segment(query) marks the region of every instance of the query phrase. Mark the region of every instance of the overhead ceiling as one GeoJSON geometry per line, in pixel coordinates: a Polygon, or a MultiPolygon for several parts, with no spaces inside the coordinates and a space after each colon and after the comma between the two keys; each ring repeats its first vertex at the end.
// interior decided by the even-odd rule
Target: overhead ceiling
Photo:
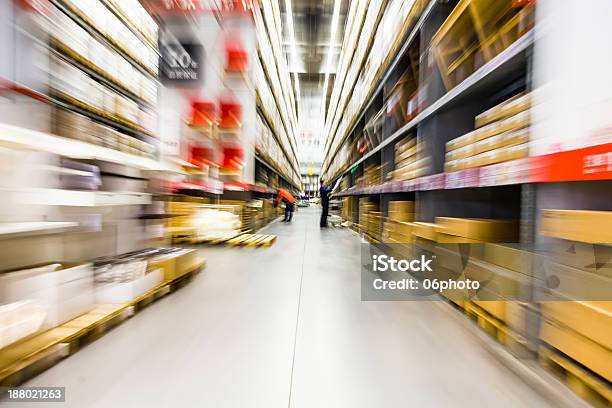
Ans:
{"type": "MultiPolygon", "coordinates": [[[[323,84],[330,41],[330,33],[334,4],[335,0],[291,0],[298,62],[294,65],[290,50],[290,36],[287,29],[285,4],[285,0],[278,0],[281,6],[284,30],[283,35],[283,42],[284,50],[291,72],[297,71],[299,75],[300,86],[306,95],[316,90],[312,88],[322,88],[323,84]]],[[[340,12],[331,68],[332,66],[328,96],[331,92],[336,66],[337,68],[344,32],[344,26],[350,0],[341,0],[340,12]]]]}

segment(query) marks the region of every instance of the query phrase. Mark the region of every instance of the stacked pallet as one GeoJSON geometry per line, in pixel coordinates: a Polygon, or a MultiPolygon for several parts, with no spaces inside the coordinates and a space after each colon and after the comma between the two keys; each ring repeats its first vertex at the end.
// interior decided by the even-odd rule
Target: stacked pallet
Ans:
{"type": "Polygon", "coordinates": [[[477,116],[475,120],[476,130],[452,140],[446,144],[445,171],[449,172],[499,163],[527,157],[528,153],[530,114],[530,94],[514,97],[477,116]]]}

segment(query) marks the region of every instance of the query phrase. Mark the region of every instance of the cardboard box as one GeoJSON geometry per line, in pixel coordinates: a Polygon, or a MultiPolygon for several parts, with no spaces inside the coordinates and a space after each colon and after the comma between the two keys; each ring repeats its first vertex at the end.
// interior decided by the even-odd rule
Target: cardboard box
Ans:
{"type": "Polygon", "coordinates": [[[415,215],[413,212],[393,211],[389,211],[388,215],[388,219],[393,220],[391,221],[408,222],[413,222],[414,220],[415,215]]]}
{"type": "Polygon", "coordinates": [[[475,131],[473,131],[452,140],[446,143],[446,151],[449,152],[462,147],[467,146],[475,142],[475,131]]]}
{"type": "Polygon", "coordinates": [[[545,342],[609,381],[612,381],[612,351],[564,326],[548,319],[543,319],[540,330],[540,338],[545,342]]]}
{"type": "Polygon", "coordinates": [[[388,204],[388,210],[391,214],[391,212],[395,212],[414,213],[415,211],[415,202],[413,201],[390,201],[388,204]]]}
{"type": "Polygon", "coordinates": [[[507,269],[532,276],[533,274],[533,253],[521,249],[519,244],[503,244],[485,243],[483,247],[483,260],[487,262],[501,267],[507,269]]]}
{"type": "Polygon", "coordinates": [[[480,241],[464,237],[437,232],[436,237],[436,242],[446,244],[482,244],[482,241],[480,241]]]}
{"type": "Polygon", "coordinates": [[[589,272],[603,275],[612,278],[612,246],[586,243],[558,239],[554,239],[550,244],[549,249],[549,258],[554,262],[589,272]]]}
{"type": "Polygon", "coordinates": [[[176,276],[176,259],[179,254],[175,252],[173,253],[167,254],[155,257],[147,260],[147,273],[157,269],[162,269],[164,272],[164,280],[173,280],[176,276]]]}
{"type": "Polygon", "coordinates": [[[104,304],[125,303],[130,302],[162,283],[164,280],[164,271],[160,268],[132,281],[99,285],[95,290],[95,300],[97,304],[104,304]]]}
{"type": "Polygon", "coordinates": [[[575,241],[591,243],[612,244],[612,211],[563,210],[556,210],[546,209],[541,211],[541,224],[540,231],[543,235],[575,241]]]}
{"type": "Polygon", "coordinates": [[[191,249],[184,249],[177,254],[175,268],[175,277],[179,277],[187,273],[192,271],[200,265],[201,261],[198,255],[198,251],[191,249]]]}
{"type": "Polygon", "coordinates": [[[507,313],[506,314],[507,308],[507,301],[499,300],[488,300],[490,301],[473,300],[474,303],[489,313],[496,318],[504,322],[506,321],[507,313]]]}
{"type": "Polygon", "coordinates": [[[550,301],[541,303],[542,315],[546,318],[553,320],[571,328],[582,335],[598,343],[607,348],[612,350],[612,301],[550,301]]]}
{"type": "Polygon", "coordinates": [[[437,232],[436,231],[436,224],[432,223],[420,222],[412,222],[413,228],[412,234],[418,237],[426,239],[431,241],[435,241],[437,232]]]}
{"type": "Polygon", "coordinates": [[[517,299],[523,288],[527,286],[531,283],[526,276],[485,262],[470,258],[465,266],[464,273],[466,278],[477,281],[481,283],[480,291],[487,289],[483,294],[490,296],[487,298],[481,297],[482,300],[488,300],[517,299]]]}
{"type": "Polygon", "coordinates": [[[469,144],[469,145],[458,148],[450,151],[446,153],[445,158],[446,162],[447,161],[457,160],[473,156],[476,153],[475,148],[476,144],[469,144]]]}
{"type": "Polygon", "coordinates": [[[588,272],[568,266],[556,263],[544,256],[536,256],[535,270],[540,279],[549,279],[553,278],[559,282],[557,286],[553,288],[551,296],[553,301],[561,298],[565,299],[585,301],[598,301],[611,299],[612,289],[612,279],[598,274],[588,272]]]}
{"type": "Polygon", "coordinates": [[[483,242],[501,242],[510,243],[518,240],[519,230],[519,222],[514,220],[484,219],[468,218],[436,217],[437,232],[446,234],[460,236],[483,242]]]}
{"type": "Polygon", "coordinates": [[[481,127],[495,121],[511,116],[529,109],[531,104],[531,99],[530,94],[520,94],[476,116],[475,121],[476,127],[481,127]]]}

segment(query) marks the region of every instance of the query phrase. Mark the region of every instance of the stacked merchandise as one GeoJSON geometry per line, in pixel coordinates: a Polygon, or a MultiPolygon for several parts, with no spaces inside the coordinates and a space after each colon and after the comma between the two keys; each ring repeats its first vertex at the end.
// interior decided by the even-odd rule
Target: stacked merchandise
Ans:
{"type": "Polygon", "coordinates": [[[443,81],[448,91],[453,88],[512,44],[534,26],[534,1],[521,1],[461,0],[433,37],[431,43],[431,47],[443,81]]]}
{"type": "Polygon", "coordinates": [[[429,162],[428,158],[419,158],[419,145],[418,145],[415,137],[407,137],[395,144],[395,170],[390,173],[392,180],[397,181],[414,179],[426,174],[429,162]]]}
{"type": "Polygon", "coordinates": [[[381,173],[381,166],[379,165],[370,164],[365,168],[362,180],[362,186],[375,186],[380,185],[382,180],[381,173]]]}
{"type": "Polygon", "coordinates": [[[412,234],[415,209],[414,201],[390,201],[388,204],[388,214],[387,221],[384,222],[383,235],[383,242],[393,244],[400,244],[411,243],[414,239],[412,234]]]}
{"type": "Polygon", "coordinates": [[[530,112],[530,94],[522,94],[514,97],[477,116],[475,120],[476,130],[450,141],[446,144],[445,171],[449,172],[515,160],[527,157],[528,151],[530,112]]]}
{"type": "Polygon", "coordinates": [[[127,303],[134,300],[163,283],[177,278],[194,269],[198,265],[197,250],[185,250],[178,248],[151,248],[115,256],[94,259],[95,293],[95,300],[97,304],[127,303]]]}
{"type": "Polygon", "coordinates": [[[612,348],[610,328],[612,327],[612,303],[609,296],[612,291],[612,273],[610,273],[610,259],[612,259],[612,211],[542,210],[541,233],[550,239],[549,255],[543,260],[545,277],[555,276],[559,284],[554,290],[551,301],[542,302],[542,324],[540,328],[540,337],[545,344],[567,355],[608,381],[612,381],[612,348]]]}
{"type": "Polygon", "coordinates": [[[155,157],[157,141],[151,137],[156,128],[156,114],[152,108],[157,103],[157,83],[158,57],[156,49],[157,25],[138,2],[131,1],[123,2],[121,7],[97,0],[68,2],[66,10],[51,6],[52,22],[49,32],[55,53],[51,56],[50,72],[51,76],[50,86],[53,97],[63,100],[62,105],[69,110],[55,109],[53,131],[61,136],[73,138],[135,155],[155,157]],[[131,21],[138,21],[140,31],[131,29],[131,21]],[[118,18],[118,12],[130,17],[118,18]],[[79,24],[82,20],[86,28],[79,24]],[[83,112],[84,116],[73,111],[83,112]]]}
{"type": "Polygon", "coordinates": [[[0,308],[0,344],[7,345],[27,336],[35,333],[53,328],[92,310],[94,306],[94,278],[91,264],[48,263],[43,265],[37,265],[3,273],[0,277],[0,308]]]}
{"type": "Polygon", "coordinates": [[[370,240],[375,241],[380,241],[382,233],[381,228],[381,215],[378,204],[374,202],[370,202],[368,198],[361,198],[359,201],[359,227],[362,233],[370,240]]]}
{"type": "MultiPolygon", "coordinates": [[[[498,243],[470,244],[470,256],[464,270],[464,276],[470,279],[479,281],[482,285],[478,292],[478,299],[473,299],[474,303],[507,326],[511,330],[521,336],[526,337],[528,329],[527,324],[530,311],[523,303],[514,299],[523,299],[528,295],[533,277],[533,267],[534,257],[532,252],[522,248],[520,244],[498,243]]],[[[450,246],[444,246],[448,253],[455,247],[450,246]]],[[[462,265],[452,271],[461,272],[462,265]]]]}
{"type": "Polygon", "coordinates": [[[435,228],[436,235],[434,239],[438,242],[446,242],[450,243],[459,242],[468,243],[491,242],[497,242],[510,243],[518,241],[519,229],[519,221],[511,220],[467,218],[436,217],[435,228]]]}
{"type": "Polygon", "coordinates": [[[201,199],[191,198],[187,200],[186,198],[177,197],[176,199],[167,202],[166,209],[166,213],[171,215],[174,217],[168,219],[168,224],[169,232],[173,240],[178,240],[186,238],[192,238],[195,234],[195,220],[196,209],[199,204],[204,204],[210,201],[207,199],[201,199]],[[187,201],[182,201],[184,199],[187,201]]]}
{"type": "Polygon", "coordinates": [[[214,205],[199,205],[196,210],[196,213],[194,217],[195,237],[196,242],[207,241],[226,240],[234,237],[241,232],[241,205],[214,205]]]}
{"type": "MultiPolygon", "coordinates": [[[[240,207],[238,211],[240,216],[240,231],[245,232],[251,229],[251,224],[253,212],[254,208],[251,206],[249,206],[247,202],[242,200],[220,200],[219,204],[227,206],[235,206],[240,207]]],[[[258,202],[255,206],[259,206],[258,202]]]]}
{"type": "Polygon", "coordinates": [[[353,198],[351,197],[346,197],[342,199],[343,204],[342,205],[342,218],[346,221],[352,222],[353,218],[353,198]]]}

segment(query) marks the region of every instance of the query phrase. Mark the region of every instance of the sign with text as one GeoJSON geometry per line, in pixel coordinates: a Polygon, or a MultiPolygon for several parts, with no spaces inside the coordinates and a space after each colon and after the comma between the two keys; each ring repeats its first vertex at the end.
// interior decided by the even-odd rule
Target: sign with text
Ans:
{"type": "Polygon", "coordinates": [[[193,43],[183,43],[164,40],[160,46],[161,54],[161,64],[160,62],[162,82],[166,85],[175,86],[190,86],[199,85],[203,78],[204,49],[201,44],[193,43]]]}

